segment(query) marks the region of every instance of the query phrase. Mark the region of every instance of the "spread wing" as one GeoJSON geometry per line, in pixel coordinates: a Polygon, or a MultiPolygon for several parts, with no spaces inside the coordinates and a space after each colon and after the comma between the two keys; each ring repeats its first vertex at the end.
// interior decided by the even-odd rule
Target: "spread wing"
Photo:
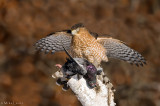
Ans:
{"type": "Polygon", "coordinates": [[[52,34],[51,34],[46,37],[39,40],[35,43],[35,47],[39,50],[43,52],[48,53],[51,51],[52,55],[53,54],[56,52],[60,51],[64,51],[64,47],[63,49],[64,46],[66,50],[69,50],[71,46],[72,36],[70,33],[70,30],[65,30],[60,32],[56,32],[52,34]]]}
{"type": "Polygon", "coordinates": [[[105,47],[107,52],[106,53],[107,57],[114,58],[126,61],[132,64],[136,64],[138,67],[139,65],[144,66],[142,65],[147,63],[146,62],[143,56],[136,51],[132,49],[125,44],[121,41],[116,39],[104,37],[99,37],[98,36],[97,41],[105,47]]]}

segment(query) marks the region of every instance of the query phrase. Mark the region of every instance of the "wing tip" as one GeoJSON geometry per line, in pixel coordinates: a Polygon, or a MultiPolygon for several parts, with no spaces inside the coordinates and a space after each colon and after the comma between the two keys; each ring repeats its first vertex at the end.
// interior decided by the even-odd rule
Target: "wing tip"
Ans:
{"type": "Polygon", "coordinates": [[[132,62],[128,62],[132,65],[136,65],[137,67],[141,66],[142,67],[148,64],[147,63],[145,60],[145,62],[139,61],[134,61],[132,62]]]}

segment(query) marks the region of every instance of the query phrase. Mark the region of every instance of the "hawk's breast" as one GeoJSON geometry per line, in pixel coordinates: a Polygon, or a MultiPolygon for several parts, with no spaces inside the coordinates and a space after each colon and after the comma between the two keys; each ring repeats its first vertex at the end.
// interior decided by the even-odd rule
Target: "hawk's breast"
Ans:
{"type": "Polygon", "coordinates": [[[73,49],[76,53],[78,55],[82,55],[84,57],[89,58],[90,56],[94,57],[95,60],[99,62],[101,62],[103,60],[105,61],[107,57],[106,56],[106,50],[102,45],[97,42],[95,38],[90,35],[88,35],[85,33],[82,34],[84,35],[80,34],[82,35],[77,35],[73,37],[73,41],[72,43],[73,49]]]}

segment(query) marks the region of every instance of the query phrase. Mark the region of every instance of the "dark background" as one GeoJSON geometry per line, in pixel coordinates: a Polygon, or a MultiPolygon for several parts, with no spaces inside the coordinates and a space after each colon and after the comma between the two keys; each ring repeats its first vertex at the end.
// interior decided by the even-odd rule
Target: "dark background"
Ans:
{"type": "Polygon", "coordinates": [[[99,34],[108,34],[117,39],[119,39],[127,43],[132,48],[136,50],[144,56],[147,60],[147,65],[143,67],[139,67],[133,66],[123,61],[111,59],[108,63],[103,63],[103,68],[113,84],[116,90],[115,95],[115,100],[118,106],[160,106],[160,33],[160,0],[83,0],[11,0],[0,0],[0,106],[7,106],[2,103],[3,101],[21,103],[22,106],[81,106],[74,94],[70,91],[65,92],[60,89],[62,88],[55,84],[55,80],[50,75],[57,70],[54,64],[59,63],[64,64],[66,56],[64,53],[60,53],[45,55],[45,54],[36,52],[33,46],[34,43],[41,38],[52,32],[70,28],[73,25],[82,21],[88,29],[99,34]]]}

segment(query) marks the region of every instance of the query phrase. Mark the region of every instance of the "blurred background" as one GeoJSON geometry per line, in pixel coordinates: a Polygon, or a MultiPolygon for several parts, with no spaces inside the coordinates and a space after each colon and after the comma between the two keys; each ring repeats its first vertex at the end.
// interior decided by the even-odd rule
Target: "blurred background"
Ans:
{"type": "Polygon", "coordinates": [[[116,89],[115,96],[115,101],[118,106],[160,106],[160,33],[160,0],[0,0],[0,106],[8,106],[10,102],[18,105],[16,106],[81,106],[81,105],[71,90],[65,92],[61,90],[61,87],[55,84],[55,80],[51,76],[57,69],[54,65],[58,63],[62,65],[65,61],[66,56],[64,52],[55,53],[54,55],[35,52],[33,45],[36,41],[50,33],[64,29],[68,29],[73,25],[80,22],[84,23],[87,28],[92,31],[101,34],[107,34],[117,39],[119,39],[127,43],[132,48],[136,50],[146,58],[148,64],[143,67],[138,67],[119,60],[110,59],[109,63],[103,63],[102,65],[107,75],[110,79],[116,89]],[[5,101],[8,104],[4,104],[5,101]]]}

